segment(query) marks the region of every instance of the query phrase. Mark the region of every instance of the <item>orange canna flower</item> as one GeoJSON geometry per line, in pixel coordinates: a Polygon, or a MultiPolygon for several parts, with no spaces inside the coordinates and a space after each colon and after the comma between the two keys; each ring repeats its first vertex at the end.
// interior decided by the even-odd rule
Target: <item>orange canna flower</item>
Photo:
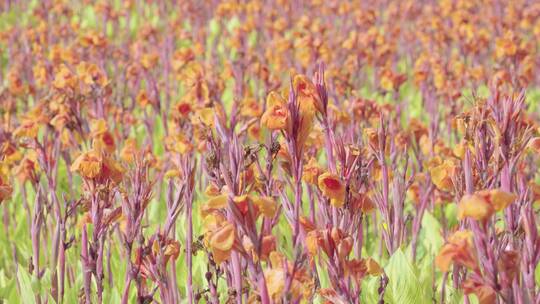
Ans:
{"type": "Polygon", "coordinates": [[[10,185],[6,176],[1,172],[0,173],[0,203],[10,198],[13,190],[12,186],[10,185]]]}
{"type": "Polygon", "coordinates": [[[226,194],[222,194],[210,198],[206,203],[201,206],[201,214],[204,218],[205,217],[214,211],[226,208],[228,204],[228,195],[226,194]]]}
{"type": "Polygon", "coordinates": [[[72,164],[70,169],[72,172],[76,172],[82,176],[83,178],[90,179],[96,178],[101,172],[102,163],[102,159],[101,155],[94,151],[89,151],[79,155],[72,164]]]}
{"type": "Polygon", "coordinates": [[[260,105],[255,98],[245,98],[242,102],[240,112],[242,116],[251,117],[258,117],[262,114],[262,110],[260,105]]]}
{"type": "Polygon", "coordinates": [[[315,86],[311,80],[307,76],[298,74],[294,76],[293,81],[293,85],[295,89],[300,107],[301,114],[302,113],[308,112],[312,113],[316,110],[322,113],[324,109],[315,86]]]}
{"type": "Polygon", "coordinates": [[[14,138],[36,138],[39,132],[40,128],[40,124],[36,123],[36,122],[31,120],[27,120],[22,123],[19,127],[17,127],[13,133],[14,138]]]}
{"type": "Polygon", "coordinates": [[[77,84],[77,80],[76,77],[67,66],[63,65],[62,64],[57,72],[56,71],[55,77],[53,81],[53,85],[56,89],[61,90],[68,89],[74,89],[77,84]]]}
{"type": "Polygon", "coordinates": [[[264,276],[266,283],[268,294],[274,301],[278,301],[282,294],[285,287],[286,277],[286,273],[284,269],[280,268],[270,268],[264,270],[264,276]]]}
{"type": "Polygon", "coordinates": [[[384,271],[379,264],[375,260],[371,258],[367,258],[366,260],[367,272],[371,275],[376,276],[381,275],[384,271]]]}
{"type": "Polygon", "coordinates": [[[352,248],[353,242],[352,238],[344,233],[341,229],[333,227],[333,228],[318,230],[314,230],[309,232],[306,237],[306,246],[309,253],[313,256],[317,255],[321,248],[329,258],[333,257],[335,253],[340,260],[344,260],[349,254],[352,248]]]}
{"type": "Polygon", "coordinates": [[[276,201],[271,197],[264,196],[262,197],[253,197],[251,198],[253,203],[264,216],[270,219],[274,217],[278,209],[278,205],[276,201]]]}
{"type": "Polygon", "coordinates": [[[318,292],[318,294],[326,300],[323,304],[344,304],[348,303],[347,300],[342,298],[334,289],[328,288],[321,288],[318,292]]]}
{"type": "Polygon", "coordinates": [[[540,153],[540,137],[533,137],[535,138],[531,138],[528,143],[527,146],[528,149],[537,153],[540,153]]]}
{"type": "Polygon", "coordinates": [[[473,269],[477,269],[478,267],[477,261],[472,242],[472,232],[468,230],[459,230],[449,237],[447,242],[440,250],[435,260],[436,265],[442,272],[447,272],[452,263],[458,264],[473,269]]]}
{"type": "Polygon", "coordinates": [[[271,268],[264,269],[264,275],[269,295],[275,302],[279,301],[283,295],[285,284],[288,276],[292,277],[290,288],[290,292],[293,300],[301,300],[306,301],[311,298],[315,285],[315,283],[313,279],[305,269],[301,267],[295,267],[291,262],[286,260],[282,254],[276,251],[272,251],[269,255],[269,257],[271,268]]]}
{"type": "Polygon", "coordinates": [[[214,260],[218,265],[225,261],[229,259],[236,237],[235,238],[236,230],[233,224],[226,222],[220,227],[214,231],[212,233],[209,239],[209,244],[214,260]]]}
{"type": "Polygon", "coordinates": [[[175,107],[176,112],[175,113],[176,115],[183,118],[188,117],[188,116],[192,111],[192,106],[189,102],[181,101],[177,103],[175,107]]]}
{"type": "Polygon", "coordinates": [[[472,218],[478,221],[487,219],[494,213],[504,209],[516,199],[516,195],[497,189],[490,190],[486,190],[478,191],[471,195],[464,195],[458,205],[458,219],[472,218]]]}
{"type": "Polygon", "coordinates": [[[139,106],[144,108],[145,107],[148,105],[152,105],[156,103],[154,100],[149,97],[147,92],[145,90],[141,90],[137,95],[136,100],[139,106]]]}
{"type": "Polygon", "coordinates": [[[375,204],[374,203],[369,196],[368,193],[360,193],[351,191],[351,200],[350,205],[352,210],[359,210],[364,213],[368,213],[372,212],[375,208],[375,204]]]}
{"type": "Polygon", "coordinates": [[[90,150],[90,151],[82,153],[75,159],[70,168],[71,172],[76,172],[84,178],[86,179],[95,180],[102,182],[109,180],[115,183],[119,183],[122,179],[124,170],[121,165],[112,159],[104,156],[94,150],[90,150]]]}
{"type": "Polygon", "coordinates": [[[477,296],[479,304],[489,304],[496,303],[496,293],[494,289],[485,283],[470,279],[466,279],[463,283],[462,287],[465,294],[474,294],[477,296]]]}
{"type": "Polygon", "coordinates": [[[429,170],[433,184],[440,190],[448,192],[452,191],[454,186],[453,185],[452,177],[457,169],[454,163],[450,160],[444,160],[441,164],[433,166],[429,170]]]}
{"type": "Polygon", "coordinates": [[[262,125],[271,130],[283,130],[287,129],[289,121],[289,112],[285,100],[276,92],[270,92],[267,98],[267,108],[261,118],[261,125],[262,125]]]}
{"type": "Polygon", "coordinates": [[[243,248],[246,252],[250,253],[255,263],[260,260],[259,259],[263,260],[267,260],[271,252],[276,250],[276,240],[275,236],[271,235],[267,235],[263,236],[261,244],[260,253],[260,258],[257,251],[252,241],[247,235],[243,235],[242,244],[243,248]]]}
{"type": "Polygon", "coordinates": [[[123,147],[120,152],[120,158],[127,163],[133,163],[135,159],[135,155],[137,154],[138,149],[136,140],[132,138],[128,138],[125,142],[123,147]]]}
{"type": "Polygon", "coordinates": [[[338,175],[327,172],[322,174],[318,178],[318,184],[319,188],[326,197],[330,198],[331,204],[336,207],[342,207],[344,203],[345,199],[345,187],[338,175]]]}
{"type": "Polygon", "coordinates": [[[85,62],[81,62],[76,66],[77,75],[81,83],[89,87],[96,86],[102,88],[106,86],[108,81],[105,73],[96,65],[92,63],[85,62]]]}
{"type": "Polygon", "coordinates": [[[318,178],[322,171],[321,167],[318,164],[316,159],[312,157],[304,167],[303,170],[303,174],[302,179],[307,183],[312,185],[316,185],[318,182],[318,178]]]}
{"type": "Polygon", "coordinates": [[[107,122],[103,119],[98,119],[90,121],[90,137],[93,139],[92,144],[94,150],[100,153],[105,153],[105,152],[110,154],[114,152],[116,147],[114,139],[112,135],[108,130],[107,122]]]}

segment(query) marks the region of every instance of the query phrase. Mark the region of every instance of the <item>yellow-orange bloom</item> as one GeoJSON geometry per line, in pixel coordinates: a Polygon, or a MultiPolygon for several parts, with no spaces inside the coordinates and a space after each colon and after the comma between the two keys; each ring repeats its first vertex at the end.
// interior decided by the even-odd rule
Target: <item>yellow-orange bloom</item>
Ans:
{"type": "Polygon", "coordinates": [[[0,173],[0,203],[10,198],[13,190],[12,186],[8,183],[7,178],[0,173]]]}
{"type": "Polygon", "coordinates": [[[318,179],[318,184],[319,188],[325,196],[331,199],[331,204],[336,207],[342,207],[344,203],[345,199],[345,187],[343,183],[339,177],[335,174],[327,172],[320,175],[318,179]]]}
{"type": "Polygon", "coordinates": [[[267,108],[261,118],[261,124],[271,130],[284,130],[287,128],[289,119],[289,112],[285,100],[276,92],[270,92],[267,98],[267,108]]]}
{"type": "Polygon", "coordinates": [[[72,164],[70,169],[72,172],[76,172],[80,174],[83,178],[92,179],[97,177],[101,173],[102,159],[101,155],[94,151],[89,151],[79,155],[72,164]]]}
{"type": "Polygon", "coordinates": [[[476,269],[478,266],[477,261],[472,242],[472,232],[468,230],[462,230],[456,232],[448,238],[448,241],[441,249],[435,260],[435,264],[441,271],[446,272],[448,271],[451,264],[454,263],[467,267],[471,269],[476,269]]]}
{"type": "Polygon", "coordinates": [[[497,189],[490,190],[486,190],[478,191],[471,195],[464,195],[458,205],[458,219],[468,218],[472,218],[479,221],[487,219],[494,213],[504,209],[516,199],[516,195],[497,189]]]}
{"type": "Polygon", "coordinates": [[[210,198],[205,204],[201,206],[201,214],[204,218],[205,217],[214,211],[222,209],[226,207],[228,203],[227,201],[228,199],[228,195],[226,194],[222,194],[210,198]]]}
{"type": "Polygon", "coordinates": [[[264,270],[264,275],[266,283],[269,296],[276,301],[279,299],[284,289],[286,280],[286,271],[282,268],[270,268],[264,270]]]}
{"type": "Polygon", "coordinates": [[[101,181],[109,180],[118,183],[122,180],[123,172],[124,170],[122,166],[111,158],[106,157],[94,150],[89,151],[80,154],[73,163],[70,168],[71,172],[76,172],[84,178],[87,179],[98,179],[101,181]]]}
{"type": "Polygon", "coordinates": [[[222,226],[215,230],[209,240],[209,244],[213,255],[214,260],[217,264],[221,264],[224,261],[228,260],[230,256],[236,238],[235,237],[236,232],[235,228],[233,224],[227,222],[222,226]]]}
{"type": "Polygon", "coordinates": [[[449,160],[445,160],[442,164],[435,166],[430,169],[430,173],[433,184],[440,190],[450,192],[453,188],[452,176],[454,175],[456,168],[453,162],[449,160]]]}
{"type": "Polygon", "coordinates": [[[469,294],[473,293],[477,296],[479,304],[489,304],[496,303],[496,293],[493,288],[488,285],[471,279],[467,279],[463,283],[462,287],[465,294],[469,294]]]}
{"type": "Polygon", "coordinates": [[[53,85],[55,88],[60,90],[68,88],[74,89],[76,84],[77,84],[77,80],[74,74],[64,65],[62,65],[57,72],[53,81],[53,85]]]}
{"type": "Polygon", "coordinates": [[[316,159],[312,157],[304,167],[303,169],[303,173],[302,178],[305,182],[309,184],[316,185],[318,182],[318,178],[322,171],[321,167],[318,164],[316,159]]]}
{"type": "Polygon", "coordinates": [[[293,85],[295,89],[300,107],[300,111],[303,112],[309,111],[312,112],[316,109],[318,111],[322,113],[323,111],[323,106],[315,86],[312,82],[306,75],[301,75],[299,74],[294,76],[293,81],[293,85]]]}
{"type": "Polygon", "coordinates": [[[275,215],[277,211],[278,205],[276,201],[271,197],[265,197],[267,196],[263,197],[253,197],[252,200],[253,203],[265,217],[269,218],[273,218],[275,215]]]}
{"type": "Polygon", "coordinates": [[[98,86],[102,88],[107,85],[107,77],[105,73],[96,65],[92,63],[84,62],[80,62],[76,68],[77,74],[80,80],[84,85],[89,86],[98,86]]]}

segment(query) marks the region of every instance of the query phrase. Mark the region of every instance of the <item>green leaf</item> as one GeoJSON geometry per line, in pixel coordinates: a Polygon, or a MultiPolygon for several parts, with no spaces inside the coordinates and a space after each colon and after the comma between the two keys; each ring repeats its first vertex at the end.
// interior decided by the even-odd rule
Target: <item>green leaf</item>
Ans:
{"type": "Polygon", "coordinates": [[[19,265],[17,273],[17,281],[19,285],[20,289],[20,294],[19,296],[21,297],[22,303],[36,303],[35,300],[34,295],[34,291],[32,287],[32,280],[31,276],[27,273],[24,266],[20,265],[19,265]]]}
{"type": "Polygon", "coordinates": [[[362,303],[377,303],[379,295],[378,294],[378,289],[380,285],[380,277],[375,277],[371,276],[367,278],[366,278],[362,281],[361,302],[362,303]]]}
{"type": "Polygon", "coordinates": [[[388,275],[389,281],[386,292],[389,303],[404,304],[418,304],[429,303],[431,302],[426,291],[422,286],[421,282],[415,270],[401,249],[398,249],[390,258],[388,264],[385,269],[385,273],[388,275]]]}
{"type": "Polygon", "coordinates": [[[436,255],[442,246],[444,241],[441,235],[441,226],[438,220],[429,212],[425,212],[423,216],[422,223],[422,230],[424,234],[423,244],[426,249],[432,255],[436,255]]]}

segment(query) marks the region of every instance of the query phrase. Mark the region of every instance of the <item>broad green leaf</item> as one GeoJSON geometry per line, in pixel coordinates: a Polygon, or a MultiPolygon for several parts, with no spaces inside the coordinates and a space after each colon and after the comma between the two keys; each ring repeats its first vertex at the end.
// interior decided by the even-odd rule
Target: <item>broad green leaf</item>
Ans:
{"type": "Polygon", "coordinates": [[[362,303],[377,303],[379,295],[378,294],[378,289],[380,285],[380,277],[375,277],[371,276],[367,278],[366,278],[362,281],[361,302],[362,303]]]}
{"type": "Polygon", "coordinates": [[[388,299],[391,303],[402,304],[416,304],[431,303],[430,299],[427,295],[427,292],[421,287],[422,285],[413,266],[408,260],[406,256],[400,248],[390,257],[388,264],[385,268],[385,272],[389,278],[389,282],[387,287],[388,299]]]}
{"type": "Polygon", "coordinates": [[[20,289],[20,296],[23,304],[24,303],[36,303],[35,300],[34,295],[34,291],[32,287],[32,279],[30,275],[26,271],[24,266],[20,265],[19,264],[17,275],[17,281],[19,285],[20,289]]]}
{"type": "Polygon", "coordinates": [[[427,251],[432,255],[436,255],[443,244],[443,239],[441,235],[441,227],[439,221],[429,212],[425,212],[422,221],[422,231],[424,236],[423,240],[423,244],[427,251]]]}

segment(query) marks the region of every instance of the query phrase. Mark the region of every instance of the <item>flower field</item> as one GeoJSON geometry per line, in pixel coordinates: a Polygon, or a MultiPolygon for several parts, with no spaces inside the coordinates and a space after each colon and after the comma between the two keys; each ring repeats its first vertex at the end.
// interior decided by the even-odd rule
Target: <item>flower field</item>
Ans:
{"type": "Polygon", "coordinates": [[[540,2],[520,0],[325,1],[275,0],[112,0],[5,0],[0,7],[0,303],[191,303],[331,303],[422,304],[427,303],[540,304],[540,75],[540,2]]]}

